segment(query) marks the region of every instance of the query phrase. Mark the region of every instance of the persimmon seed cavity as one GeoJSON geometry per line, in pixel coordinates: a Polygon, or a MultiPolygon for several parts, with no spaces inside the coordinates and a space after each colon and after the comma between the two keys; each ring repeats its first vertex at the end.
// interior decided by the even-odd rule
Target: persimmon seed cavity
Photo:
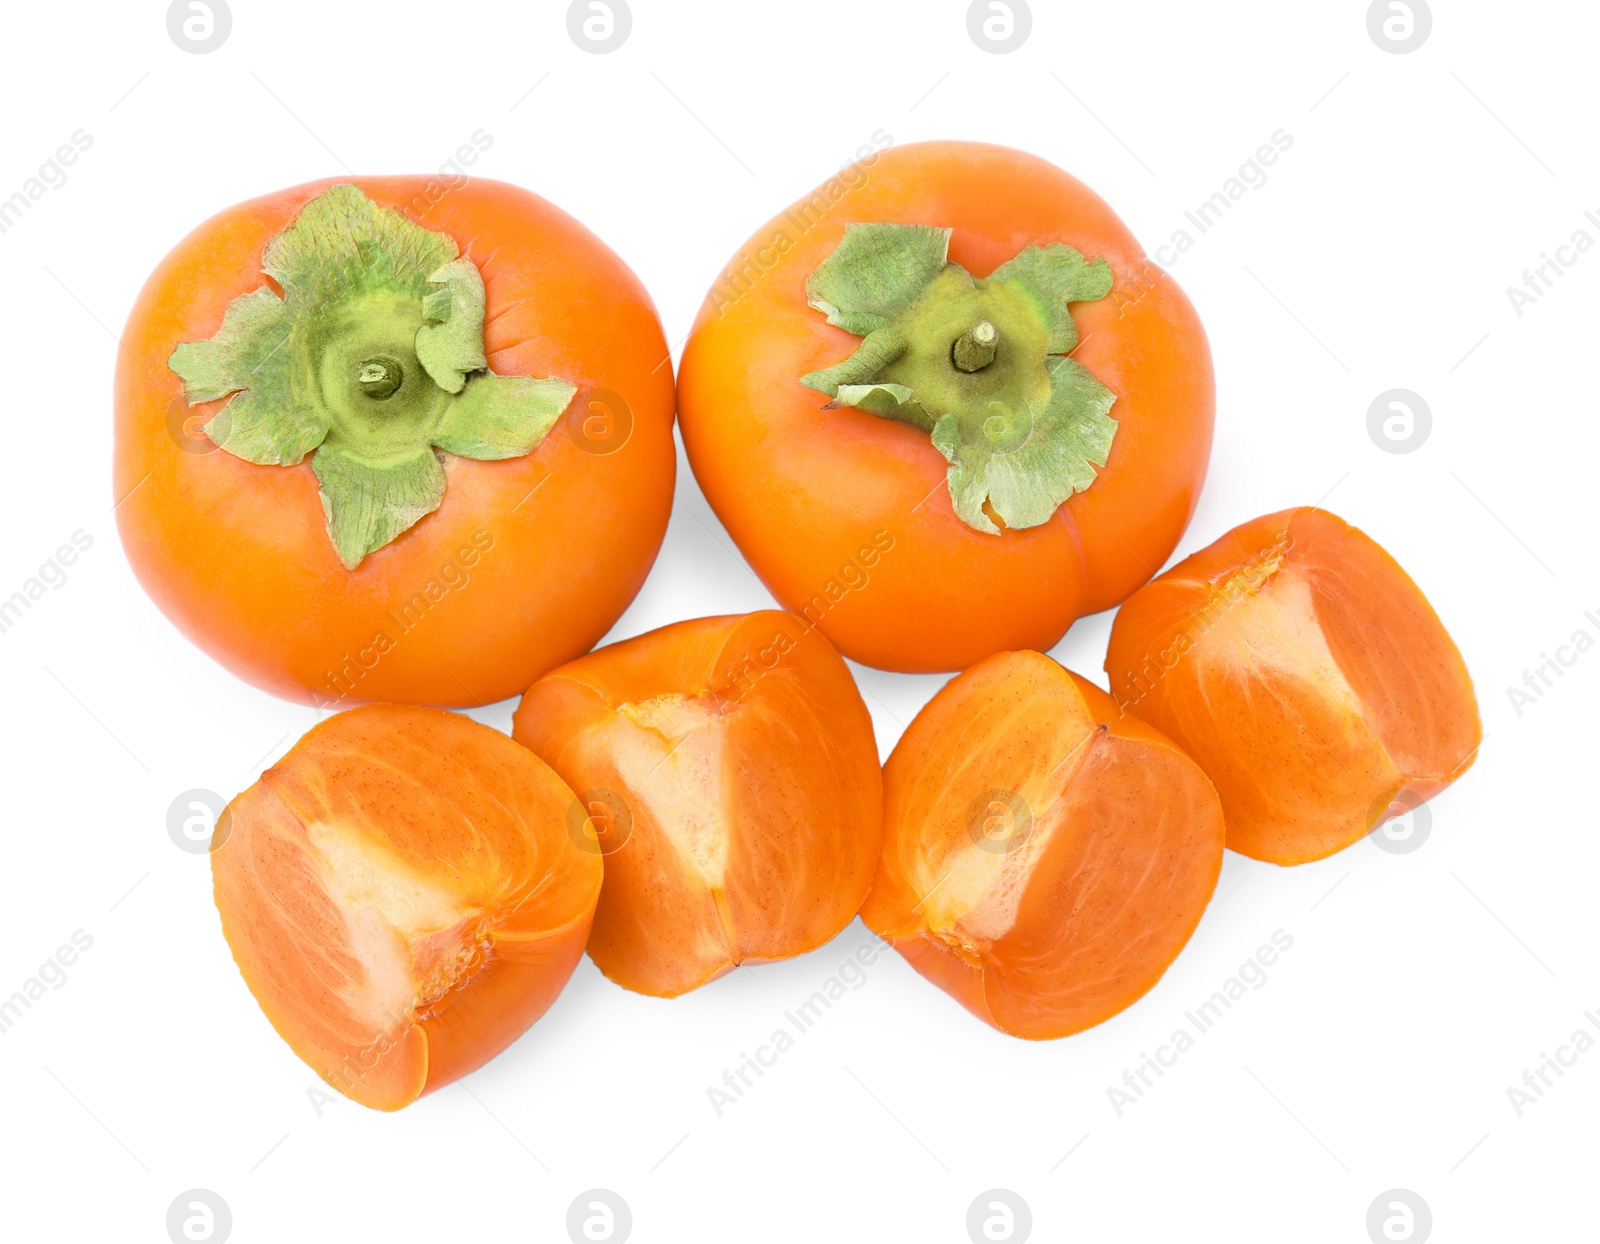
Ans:
{"type": "Polygon", "coordinates": [[[981,320],[952,344],[952,362],[957,369],[967,373],[977,372],[988,366],[994,359],[998,351],[999,334],[994,324],[987,320],[981,320]]]}
{"type": "Polygon", "coordinates": [[[401,388],[404,378],[404,371],[399,362],[388,356],[379,356],[362,363],[358,371],[357,382],[363,393],[370,398],[381,401],[390,398],[401,388]]]}

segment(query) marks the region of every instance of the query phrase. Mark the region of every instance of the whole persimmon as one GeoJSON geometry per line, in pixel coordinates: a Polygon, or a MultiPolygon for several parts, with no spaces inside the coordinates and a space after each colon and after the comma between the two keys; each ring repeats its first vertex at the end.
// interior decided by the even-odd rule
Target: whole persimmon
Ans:
{"type": "Polygon", "coordinates": [[[504,735],[456,714],[421,706],[371,705],[336,715],[318,724],[219,817],[211,855],[215,900],[235,962],[269,1021],[297,1055],[335,1089],[363,1105],[392,1111],[468,1073],[499,1053],[546,1011],[580,960],[601,886],[601,862],[568,829],[575,795],[544,763],[504,735]]]}
{"type": "Polygon", "coordinates": [[[1150,577],[1170,555],[1194,510],[1209,458],[1214,414],[1213,372],[1206,337],[1192,305],[1104,202],[1075,178],[1033,155],[996,146],[937,141],[891,149],[856,162],[761,228],[732,261],[707,296],[686,346],[678,381],[680,424],[690,464],[710,504],[754,569],[782,605],[817,625],[843,655],[879,668],[918,672],[960,670],[996,650],[1051,647],[1077,617],[1113,606],[1150,577]]]}
{"type": "Polygon", "coordinates": [[[1472,683],[1459,651],[1422,592],[1392,557],[1371,538],[1326,511],[1305,506],[1248,521],[1145,586],[1123,605],[1114,622],[1105,667],[1122,708],[1156,726],[1188,751],[1216,784],[1227,818],[1227,846],[1250,857],[1286,865],[1321,859],[1349,845],[1392,816],[1403,815],[1450,784],[1474,762],[1483,733],[1472,683]]]}
{"type": "Polygon", "coordinates": [[[377,177],[302,185],[228,208],[194,230],[158,266],[139,295],[122,338],[116,378],[115,498],[121,541],[145,590],[187,636],[241,677],[285,697],[321,705],[379,700],[460,705],[500,700],[598,641],[637,593],[664,537],[674,482],[673,393],[667,347],[648,294],[619,258],[577,222],[537,196],[506,184],[472,178],[445,191],[425,177],[377,177]]]}
{"type": "Polygon", "coordinates": [[[1213,893],[1223,854],[1223,815],[1210,781],[1177,746],[1140,720],[1124,716],[1106,693],[1035,650],[994,654],[948,682],[912,721],[886,763],[883,855],[861,919],[899,951],[916,970],[992,1026],[1016,1036],[1041,1040],[1069,1035],[1115,1016],[1150,989],[1188,941],[1213,893]]]}
{"type": "Polygon", "coordinates": [[[590,848],[605,858],[604,882],[587,950],[603,974],[630,990],[660,996],[680,995],[741,965],[792,957],[823,944],[851,922],[868,890],[879,851],[882,783],[871,720],[847,666],[821,634],[787,612],[762,612],[681,622],[599,650],[549,673],[530,688],[515,713],[514,736],[542,757],[581,796],[573,830],[593,831],[590,848]]]}

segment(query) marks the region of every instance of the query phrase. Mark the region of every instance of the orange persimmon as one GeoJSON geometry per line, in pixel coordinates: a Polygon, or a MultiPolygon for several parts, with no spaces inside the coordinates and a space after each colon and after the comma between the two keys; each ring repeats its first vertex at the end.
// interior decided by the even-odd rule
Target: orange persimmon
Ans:
{"type": "Polygon", "coordinates": [[[1223,852],[1223,812],[1209,780],[1179,748],[1151,727],[1121,713],[1107,694],[1037,651],[994,654],[948,682],[914,719],[886,763],[883,855],[861,918],[924,975],[983,1020],[1012,1035],[1036,1039],[1062,1037],[1097,1024],[1129,1006],[1152,987],[1190,938],[1215,888],[1223,852]]]}
{"type": "Polygon", "coordinates": [[[600,887],[602,864],[570,829],[574,794],[541,760],[503,735],[460,715],[430,708],[374,704],[336,715],[317,725],[219,817],[212,855],[215,902],[237,966],[266,1016],[295,1053],[335,1089],[366,1106],[392,1111],[474,1070],[505,1048],[546,1011],[582,956],[600,887]]]}
{"type": "Polygon", "coordinates": [[[1483,733],[1472,683],[1459,651],[1422,592],[1390,555],[1368,536],[1324,510],[1306,507],[1271,514],[1243,524],[1148,584],[1123,605],[1114,622],[1106,662],[1112,692],[1125,709],[1156,726],[1189,752],[1215,783],[1227,815],[1227,846],[1250,857],[1286,865],[1324,858],[1439,792],[1472,765],[1483,733]]]}
{"type": "Polygon", "coordinates": [[[605,857],[604,881],[588,949],[603,974],[632,991],[672,997],[717,978],[740,964],[794,957],[831,939],[853,919],[869,887],[879,848],[882,783],[871,720],[847,667],[821,634],[787,612],[762,612],[681,622],[596,651],[548,674],[529,689],[515,713],[514,736],[541,756],[577,792],[595,830],[592,849],[605,857]]]}
{"type": "Polygon", "coordinates": [[[284,697],[322,705],[382,700],[463,706],[503,699],[599,640],[638,592],[665,534],[674,485],[673,394],[667,348],[650,298],[626,264],[575,220],[529,191],[476,177],[446,190],[428,177],[367,177],[305,184],[230,207],[194,229],[154,270],[131,312],[117,361],[114,484],[118,527],[133,569],[153,600],[190,639],[241,677],[284,697]]]}
{"type": "Polygon", "coordinates": [[[690,464],[710,504],[754,569],[782,605],[817,625],[843,655],[879,668],[919,672],[958,670],[997,650],[1051,647],[1077,617],[1113,606],[1149,578],[1170,554],[1194,510],[1209,458],[1214,414],[1213,372],[1205,334],[1190,302],[1101,199],[1071,176],[1036,156],[996,146],[937,141],[890,149],[862,159],[759,229],[709,292],[686,346],[678,384],[680,425],[690,464]]]}

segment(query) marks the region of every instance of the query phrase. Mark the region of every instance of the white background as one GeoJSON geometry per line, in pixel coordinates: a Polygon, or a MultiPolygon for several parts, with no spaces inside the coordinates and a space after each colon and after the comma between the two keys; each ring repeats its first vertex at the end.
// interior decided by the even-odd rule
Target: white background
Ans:
{"type": "MultiPolygon", "coordinates": [[[[567,1206],[586,1188],[610,1188],[631,1206],[636,1241],[964,1241],[973,1198],[1000,1187],[1027,1201],[1036,1240],[1364,1241],[1373,1198],[1400,1187],[1427,1201],[1438,1241],[1591,1238],[1600,1052],[1589,1052],[1518,1118],[1506,1092],[1600,1008],[1595,922],[1594,699],[1600,655],[1587,654],[1519,715],[1506,690],[1580,628],[1600,638],[1596,556],[1595,250],[1519,317],[1505,292],[1600,209],[1592,69],[1600,11],[1590,4],[1436,4],[1421,50],[1390,55],[1368,38],[1365,2],[1035,4],[1032,37],[1009,56],[975,47],[960,2],[634,3],[631,38],[607,56],[575,47],[560,3],[234,1],[231,37],[213,54],[185,54],[167,37],[164,2],[7,6],[0,198],[82,128],[94,145],[0,240],[5,377],[0,597],[15,591],[79,529],[94,545],[0,640],[7,817],[0,880],[0,996],[9,995],[80,928],[94,944],[0,1042],[0,1221],[15,1240],[164,1241],[167,1208],[184,1189],[210,1189],[231,1206],[234,1240],[564,1240],[567,1206]],[[328,174],[433,171],[480,128],[494,140],[475,172],[532,187],[587,223],[641,274],[676,350],[717,270],[755,228],[886,130],[896,144],[943,136],[1005,142],[1058,162],[1104,195],[1153,252],[1278,129],[1291,150],[1172,266],[1211,334],[1220,394],[1213,468],[1179,557],[1256,514],[1319,500],[1387,545],[1431,597],[1475,675],[1487,736],[1477,767],[1432,805],[1432,831],[1418,851],[1390,855],[1364,840],[1326,861],[1287,870],[1228,855],[1214,900],[1189,947],[1150,995],[1095,1031],[1040,1045],[995,1034],[890,955],[719,1119],[706,1093],[868,938],[859,922],[815,954],[734,974],[675,1002],[627,994],[584,962],[549,1015],[488,1068],[392,1117],[307,1097],[316,1080],[267,1026],[232,966],[210,898],[208,864],[167,837],[167,807],[191,787],[234,795],[317,718],[244,685],[184,641],[144,597],[121,555],[110,506],[112,340],[148,271],[191,226],[232,202],[328,174]],[[1279,928],[1294,939],[1268,976],[1120,1118],[1106,1093],[1279,928]],[[1426,398],[1434,428],[1416,453],[1384,453],[1366,432],[1373,397],[1400,386],[1426,398]]],[[[614,639],[685,617],[769,606],[681,462],[678,500],[659,563],[614,639]]],[[[884,753],[942,679],[857,670],[884,753]]],[[[1110,614],[1080,621],[1054,655],[1099,682],[1110,614]]],[[[511,702],[472,715],[507,729],[511,702]]]]}

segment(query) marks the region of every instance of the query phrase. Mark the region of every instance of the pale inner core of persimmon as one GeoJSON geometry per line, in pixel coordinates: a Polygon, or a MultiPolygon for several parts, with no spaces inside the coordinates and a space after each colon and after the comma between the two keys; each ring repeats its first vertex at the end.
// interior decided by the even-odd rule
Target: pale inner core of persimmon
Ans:
{"type": "MultiPolygon", "coordinates": [[[[1034,876],[1038,860],[1057,833],[1070,832],[1063,797],[1101,730],[1086,718],[1062,720],[1053,740],[1035,742],[1044,761],[1014,787],[1016,800],[1030,811],[1030,823],[1023,833],[1010,826],[1016,837],[998,849],[986,849],[969,820],[986,812],[963,808],[961,823],[946,826],[929,842],[944,846],[942,854],[919,856],[913,883],[926,898],[921,907],[926,928],[965,958],[974,955],[976,940],[1000,940],[1013,928],[1025,890],[1034,876]]],[[[1004,815],[1004,807],[995,807],[994,815],[1004,815]]],[[[931,806],[945,807],[945,800],[931,806]]]]}
{"type": "Polygon", "coordinates": [[[420,873],[361,829],[318,821],[307,826],[308,840],[321,858],[319,872],[324,889],[343,916],[349,951],[366,969],[361,979],[352,979],[339,991],[342,999],[355,1013],[369,1016],[380,1029],[394,1028],[449,991],[480,959],[484,950],[481,911],[466,903],[461,896],[420,873]]]}
{"type": "Polygon", "coordinates": [[[723,888],[728,866],[728,841],[724,819],[723,755],[720,702],[708,695],[692,696],[672,693],[619,705],[614,757],[618,770],[634,780],[630,797],[642,802],[652,822],[713,892],[723,888]]]}
{"type": "MultiPolygon", "coordinates": [[[[1309,580],[1291,566],[1274,575],[1269,583],[1226,608],[1197,650],[1203,662],[1217,666],[1220,672],[1240,680],[1252,679],[1261,687],[1270,689],[1275,683],[1294,682],[1310,686],[1329,707],[1340,709],[1340,720],[1359,724],[1363,714],[1354,692],[1331,651],[1317,617],[1309,580]]],[[[1200,686],[1208,685],[1202,673],[1200,686]]]]}

